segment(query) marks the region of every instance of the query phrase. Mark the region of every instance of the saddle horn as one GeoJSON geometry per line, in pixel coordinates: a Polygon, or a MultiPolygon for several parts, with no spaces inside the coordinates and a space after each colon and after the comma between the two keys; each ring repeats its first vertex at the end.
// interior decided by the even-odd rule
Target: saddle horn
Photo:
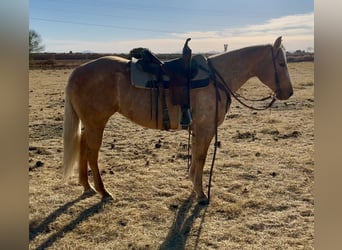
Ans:
{"type": "Polygon", "coordinates": [[[184,45],[182,55],[183,66],[185,71],[186,71],[186,74],[189,74],[190,68],[191,67],[190,62],[191,64],[192,51],[188,45],[189,41],[191,40],[191,38],[187,38],[184,45]]]}
{"type": "Polygon", "coordinates": [[[192,38],[188,38],[188,40],[187,38],[183,48],[183,60],[184,64],[189,64],[191,57],[192,51],[188,45],[188,44],[191,39],[192,38]]]}
{"type": "Polygon", "coordinates": [[[187,38],[185,44],[184,45],[184,49],[185,47],[190,48],[188,47],[188,43],[191,39],[192,38],[187,38]]]}

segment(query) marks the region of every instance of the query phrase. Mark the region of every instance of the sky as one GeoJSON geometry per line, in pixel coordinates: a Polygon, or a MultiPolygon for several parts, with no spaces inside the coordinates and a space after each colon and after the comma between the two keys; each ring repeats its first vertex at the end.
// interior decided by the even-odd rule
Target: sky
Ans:
{"type": "Polygon", "coordinates": [[[284,45],[287,51],[303,50],[310,51],[314,50],[314,0],[182,0],[163,1],[158,0],[29,0],[29,28],[39,33],[46,52],[70,52],[127,53],[134,47],[145,47],[156,53],[175,53],[180,52],[187,37],[192,38],[189,44],[192,49],[193,53],[220,52],[224,51],[224,44],[228,44],[228,51],[248,46],[260,44],[273,44],[277,37],[282,36],[284,45]]]}

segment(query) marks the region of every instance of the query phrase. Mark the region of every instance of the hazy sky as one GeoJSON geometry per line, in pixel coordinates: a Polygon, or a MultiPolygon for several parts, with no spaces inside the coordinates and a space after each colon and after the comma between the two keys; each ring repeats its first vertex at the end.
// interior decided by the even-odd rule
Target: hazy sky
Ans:
{"type": "Polygon", "coordinates": [[[223,44],[227,43],[230,50],[257,44],[273,43],[278,36],[283,36],[283,42],[287,51],[293,51],[298,49],[307,50],[314,47],[314,0],[240,0],[236,1],[224,0],[176,0],[170,1],[152,0],[29,0],[29,26],[41,35],[46,52],[77,52],[86,51],[110,53],[126,53],[135,47],[146,47],[155,52],[180,52],[187,36],[192,38],[190,45],[194,53],[213,51],[223,51],[223,44]]]}

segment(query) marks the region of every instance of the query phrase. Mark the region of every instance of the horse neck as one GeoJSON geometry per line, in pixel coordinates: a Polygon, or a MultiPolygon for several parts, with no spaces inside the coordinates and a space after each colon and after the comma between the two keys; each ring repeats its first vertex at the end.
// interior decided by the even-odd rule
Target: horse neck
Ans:
{"type": "Polygon", "coordinates": [[[266,48],[270,46],[265,45],[261,46],[254,46],[240,49],[218,55],[213,56],[209,58],[215,68],[223,78],[225,82],[232,91],[235,92],[250,78],[255,76],[260,77],[262,67],[264,67],[265,60],[264,59],[266,55],[267,57],[266,48]]]}

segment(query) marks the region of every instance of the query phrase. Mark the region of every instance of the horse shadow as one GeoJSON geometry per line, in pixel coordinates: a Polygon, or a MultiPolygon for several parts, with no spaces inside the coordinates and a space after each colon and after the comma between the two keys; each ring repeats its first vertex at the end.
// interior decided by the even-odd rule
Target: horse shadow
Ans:
{"type": "Polygon", "coordinates": [[[197,218],[201,217],[201,221],[197,233],[194,249],[197,249],[201,233],[202,227],[205,217],[208,206],[207,205],[203,205],[197,202],[194,194],[191,194],[189,198],[185,200],[178,210],[173,223],[166,238],[159,248],[161,250],[169,250],[174,249],[181,250],[185,249],[186,243],[188,239],[190,232],[193,227],[194,223],[197,218]],[[204,208],[204,212],[202,214],[201,212],[204,208]]]}
{"type": "MultiPolygon", "coordinates": [[[[105,203],[109,202],[109,200],[102,200],[97,203],[83,211],[72,221],[57,232],[53,234],[36,248],[38,250],[45,249],[51,246],[59,239],[63,237],[63,235],[75,229],[81,222],[86,220],[92,216],[102,211],[105,203]]],[[[42,233],[48,233],[50,230],[49,225],[55,221],[58,217],[67,212],[68,209],[77,203],[91,196],[82,195],[74,200],[67,203],[56,210],[49,215],[46,219],[36,226],[30,223],[29,228],[29,241],[33,240],[42,233]]]]}
{"type": "MultiPolygon", "coordinates": [[[[201,221],[199,226],[194,249],[197,249],[202,228],[206,214],[207,206],[198,204],[193,194],[187,199],[186,199],[178,209],[173,223],[166,238],[159,248],[162,250],[169,250],[174,249],[181,250],[185,248],[190,232],[196,219],[197,218],[201,217],[201,221]],[[200,212],[204,209],[203,213],[200,212]]],[[[105,203],[110,202],[110,200],[102,200],[81,212],[77,217],[58,231],[50,236],[35,249],[39,250],[46,249],[54,244],[58,240],[63,237],[66,233],[70,232],[76,228],[80,223],[99,213],[103,210],[105,203]]],[[[83,200],[89,197],[82,195],[72,201],[68,202],[51,213],[46,219],[36,226],[31,222],[29,225],[29,242],[33,241],[38,236],[43,233],[47,233],[50,231],[49,226],[58,219],[58,217],[66,213],[68,209],[83,200]]]]}

